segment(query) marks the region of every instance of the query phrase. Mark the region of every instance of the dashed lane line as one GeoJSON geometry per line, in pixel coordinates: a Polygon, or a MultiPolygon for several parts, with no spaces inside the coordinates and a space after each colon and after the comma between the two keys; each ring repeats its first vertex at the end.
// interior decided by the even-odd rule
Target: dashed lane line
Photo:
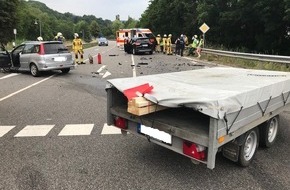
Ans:
{"type": "Polygon", "coordinates": [[[49,132],[54,126],[55,125],[29,125],[27,126],[14,136],[15,137],[29,137],[42,136],[46,136],[49,132]]]}
{"type": "Polygon", "coordinates": [[[106,123],[105,123],[101,133],[102,135],[115,134],[121,134],[121,130],[113,126],[106,125],[108,124],[106,123]]]}
{"type": "Polygon", "coordinates": [[[0,137],[2,137],[16,126],[0,126],[0,137]]]}
{"type": "Polygon", "coordinates": [[[59,134],[58,136],[68,136],[85,135],[90,135],[92,130],[94,126],[94,124],[69,124],[71,125],[66,125],[59,134]]]}

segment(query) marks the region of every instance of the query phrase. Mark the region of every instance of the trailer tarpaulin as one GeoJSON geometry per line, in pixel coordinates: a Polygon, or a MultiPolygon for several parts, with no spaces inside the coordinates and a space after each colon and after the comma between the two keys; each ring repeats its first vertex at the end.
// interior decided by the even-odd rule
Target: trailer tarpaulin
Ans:
{"type": "Polygon", "coordinates": [[[231,68],[218,67],[214,68],[210,68],[186,71],[160,74],[150,75],[131,78],[124,78],[107,80],[120,91],[123,92],[127,89],[133,88],[140,85],[148,84],[153,87],[153,90],[142,95],[147,99],[162,106],[171,107],[180,107],[182,106],[196,109],[201,112],[214,118],[223,118],[225,114],[232,113],[238,111],[242,108],[247,108],[257,104],[257,102],[262,102],[289,92],[290,90],[290,73],[277,71],[255,70],[236,68],[231,68]]]}

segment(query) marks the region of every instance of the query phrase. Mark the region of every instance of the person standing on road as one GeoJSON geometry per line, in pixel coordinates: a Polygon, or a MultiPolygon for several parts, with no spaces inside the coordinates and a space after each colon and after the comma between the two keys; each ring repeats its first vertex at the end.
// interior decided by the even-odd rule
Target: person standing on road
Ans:
{"type": "Polygon", "coordinates": [[[175,55],[180,55],[180,38],[178,37],[175,42],[175,55]]]}
{"type": "Polygon", "coordinates": [[[161,52],[160,44],[161,40],[160,34],[158,34],[156,38],[156,45],[155,52],[157,52],[157,53],[161,52]]]}
{"type": "Polygon", "coordinates": [[[185,47],[184,35],[182,34],[181,33],[180,40],[180,56],[183,56],[183,52],[185,47]]]}
{"type": "Polygon", "coordinates": [[[62,42],[64,42],[65,39],[62,33],[60,32],[58,32],[56,36],[55,35],[54,40],[62,42]]]}
{"type": "Polygon", "coordinates": [[[168,35],[164,34],[163,39],[163,54],[166,54],[167,50],[167,36],[168,35]]]}
{"type": "Polygon", "coordinates": [[[172,43],[171,39],[172,35],[170,34],[169,33],[167,40],[167,55],[172,55],[172,43]]]}
{"type": "Polygon", "coordinates": [[[204,44],[204,40],[202,35],[201,34],[200,38],[196,51],[197,55],[198,54],[197,58],[200,58],[201,56],[201,51],[204,44]]]}
{"type": "Polygon", "coordinates": [[[75,63],[79,65],[80,64],[86,64],[83,61],[83,56],[84,52],[83,51],[83,47],[82,40],[80,39],[78,34],[76,32],[74,35],[73,45],[72,46],[75,56],[75,63]]]}

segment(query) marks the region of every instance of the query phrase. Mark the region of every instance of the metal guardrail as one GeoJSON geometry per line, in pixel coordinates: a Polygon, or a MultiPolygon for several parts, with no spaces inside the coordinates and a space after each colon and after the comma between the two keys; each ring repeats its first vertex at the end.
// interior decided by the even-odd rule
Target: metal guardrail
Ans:
{"type": "Polygon", "coordinates": [[[205,53],[217,55],[232,57],[240,58],[244,59],[248,59],[252,60],[269,62],[282,63],[290,64],[290,56],[281,56],[275,55],[257,54],[243,53],[226,51],[209,49],[205,48],[204,48],[201,50],[205,53]]]}

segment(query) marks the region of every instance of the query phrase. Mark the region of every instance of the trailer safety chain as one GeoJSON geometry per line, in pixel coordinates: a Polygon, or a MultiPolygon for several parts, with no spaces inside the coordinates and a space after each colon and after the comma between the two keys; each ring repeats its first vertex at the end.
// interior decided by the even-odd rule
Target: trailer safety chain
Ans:
{"type": "Polygon", "coordinates": [[[290,92],[289,90],[287,97],[285,98],[284,94],[288,93],[286,92],[287,93],[282,93],[283,103],[284,101],[284,105],[285,107],[286,103],[288,100],[290,93],[290,92]]]}
{"type": "Polygon", "coordinates": [[[260,104],[258,101],[257,103],[262,113],[262,115],[263,117],[267,109],[272,98],[272,97],[271,95],[264,110],[263,109],[260,104]]]}
{"type": "Polygon", "coordinates": [[[226,129],[227,127],[226,131],[227,129],[227,134],[228,136],[229,132],[237,119],[241,112],[243,108],[243,107],[242,105],[239,111],[233,121],[231,125],[229,127],[228,122],[228,121],[226,113],[225,112],[224,119],[226,123],[226,129]]]}

